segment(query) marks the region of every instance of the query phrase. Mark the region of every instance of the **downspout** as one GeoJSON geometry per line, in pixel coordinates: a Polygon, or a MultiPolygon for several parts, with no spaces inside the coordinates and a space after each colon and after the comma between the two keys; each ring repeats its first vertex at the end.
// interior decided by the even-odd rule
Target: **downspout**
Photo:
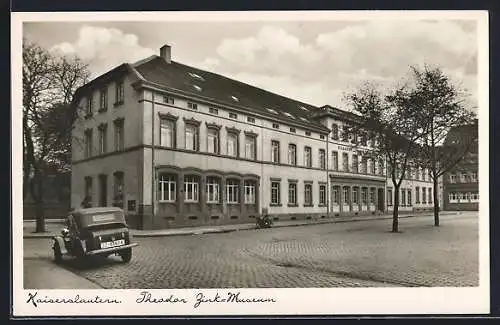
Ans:
{"type": "Polygon", "coordinates": [[[326,151],[325,155],[326,165],[326,192],[327,212],[327,219],[330,218],[330,210],[331,206],[330,197],[330,185],[331,187],[329,180],[329,154],[330,156],[329,147],[329,132],[326,136],[326,151]]]}
{"type": "Polygon", "coordinates": [[[154,118],[154,114],[155,108],[154,110],[155,100],[155,95],[154,91],[152,91],[152,95],[151,116],[152,114],[151,123],[152,148],[151,167],[151,184],[152,214],[152,222],[153,222],[155,215],[155,169],[154,165],[155,153],[155,136],[154,129],[155,131],[154,124],[155,120],[154,118]]]}

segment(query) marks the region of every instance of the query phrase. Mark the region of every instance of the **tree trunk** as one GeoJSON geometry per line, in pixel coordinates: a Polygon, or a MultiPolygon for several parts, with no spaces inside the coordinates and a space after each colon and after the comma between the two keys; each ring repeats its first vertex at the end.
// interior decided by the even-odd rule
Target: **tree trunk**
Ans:
{"type": "Polygon", "coordinates": [[[433,180],[434,190],[433,190],[434,210],[434,226],[438,227],[440,225],[439,212],[439,208],[438,189],[438,180],[436,176],[433,180]]]}
{"type": "Polygon", "coordinates": [[[399,230],[398,209],[399,207],[399,188],[396,188],[395,186],[394,193],[394,200],[393,213],[392,232],[397,233],[399,230]]]}
{"type": "Polygon", "coordinates": [[[36,227],[35,232],[40,233],[45,231],[44,205],[43,185],[43,174],[39,170],[35,170],[35,174],[31,188],[32,195],[35,201],[36,223],[36,227]]]}

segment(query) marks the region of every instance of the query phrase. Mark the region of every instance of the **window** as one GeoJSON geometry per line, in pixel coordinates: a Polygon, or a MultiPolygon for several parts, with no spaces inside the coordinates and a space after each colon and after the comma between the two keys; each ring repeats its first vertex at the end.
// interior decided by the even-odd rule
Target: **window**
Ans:
{"type": "Polygon", "coordinates": [[[464,172],[463,172],[461,173],[460,174],[460,181],[463,183],[468,183],[468,174],[464,172]]]}
{"type": "Polygon", "coordinates": [[[319,205],[323,205],[322,206],[326,205],[326,185],[322,184],[320,184],[319,187],[319,205]]]}
{"type": "Polygon", "coordinates": [[[343,126],[342,135],[342,140],[343,142],[347,142],[349,138],[348,126],[346,125],[343,126]]]}
{"type": "Polygon", "coordinates": [[[477,172],[476,171],[472,171],[474,172],[471,172],[471,182],[478,182],[477,172]]]}
{"type": "Polygon", "coordinates": [[[274,205],[279,205],[280,203],[280,181],[272,181],[271,184],[271,204],[274,205]]]}
{"type": "Polygon", "coordinates": [[[358,139],[358,135],[355,133],[351,133],[350,136],[352,145],[353,144],[357,144],[358,139]]]}
{"type": "Polygon", "coordinates": [[[337,205],[339,204],[339,187],[337,186],[332,186],[331,189],[331,196],[332,204],[337,205]]]}
{"type": "Polygon", "coordinates": [[[473,202],[477,202],[479,199],[479,193],[475,192],[477,193],[471,193],[471,201],[473,202]]]}
{"type": "Polygon", "coordinates": [[[124,148],[124,120],[122,119],[118,119],[114,121],[115,135],[114,133],[115,143],[115,151],[123,150],[124,148]]]}
{"type": "Polygon", "coordinates": [[[124,103],[124,83],[123,81],[119,81],[116,83],[115,94],[115,106],[124,103]]]}
{"type": "Polygon", "coordinates": [[[384,175],[384,163],[382,159],[380,159],[378,163],[379,173],[379,175],[384,175]]]}
{"type": "Polygon", "coordinates": [[[374,159],[370,159],[370,172],[371,174],[375,174],[375,161],[374,159]]]}
{"type": "Polygon", "coordinates": [[[206,189],[207,193],[207,203],[210,203],[215,204],[220,202],[219,191],[220,180],[216,177],[207,177],[206,189]]]}
{"type": "Polygon", "coordinates": [[[168,104],[173,105],[175,102],[173,97],[167,96],[163,96],[163,102],[168,104]]]}
{"type": "Polygon", "coordinates": [[[99,147],[99,154],[103,154],[107,152],[107,124],[101,124],[98,129],[99,147]]]}
{"type": "Polygon", "coordinates": [[[218,115],[218,109],[216,108],[210,107],[209,109],[209,113],[214,115],[218,115]]]}
{"type": "Polygon", "coordinates": [[[238,141],[238,133],[234,132],[228,132],[227,135],[227,155],[235,157],[237,157],[239,156],[238,141]]]}
{"type": "Polygon", "coordinates": [[[360,136],[360,142],[362,146],[367,146],[367,140],[365,132],[364,134],[363,132],[360,136]]]}
{"type": "Polygon", "coordinates": [[[457,193],[452,192],[450,193],[449,194],[449,202],[451,203],[455,203],[459,200],[458,199],[457,193]]]}
{"type": "Polygon", "coordinates": [[[361,201],[363,205],[367,205],[368,203],[368,188],[364,187],[361,190],[361,201]]]}
{"type": "Polygon", "coordinates": [[[417,187],[415,189],[415,202],[416,204],[420,204],[420,189],[421,188],[417,187]]]}
{"type": "Polygon", "coordinates": [[[296,129],[294,128],[290,128],[290,132],[292,133],[296,133],[296,129]]]}
{"type": "Polygon", "coordinates": [[[198,126],[194,124],[186,123],[185,128],[185,149],[190,150],[197,151],[199,147],[198,144],[198,126]]]}
{"type": "Polygon", "coordinates": [[[227,203],[230,204],[235,204],[239,202],[239,182],[236,180],[232,179],[228,179],[226,182],[226,191],[227,203]]]}
{"type": "Polygon", "coordinates": [[[357,173],[358,173],[358,157],[357,155],[353,155],[352,158],[352,172],[357,173]]]}
{"type": "Polygon", "coordinates": [[[238,115],[237,117],[237,114],[233,113],[229,113],[229,118],[233,119],[237,119],[238,115]]]}
{"type": "Polygon", "coordinates": [[[320,135],[320,139],[325,139],[325,136],[324,135],[320,135]]]}
{"type": "Polygon", "coordinates": [[[174,148],[175,146],[176,124],[175,120],[165,118],[161,118],[160,121],[160,145],[166,147],[170,148],[174,148]]]}
{"type": "Polygon", "coordinates": [[[343,171],[348,172],[349,170],[349,158],[348,153],[343,153],[342,155],[342,159],[343,171]]]}
{"type": "Polygon", "coordinates": [[[375,199],[376,189],[374,188],[370,188],[370,197],[369,199],[371,204],[375,204],[375,199]]]}
{"type": "Polygon", "coordinates": [[[349,186],[348,188],[347,186],[343,188],[343,203],[344,205],[349,204],[349,189],[350,191],[349,186]]]}
{"type": "Polygon", "coordinates": [[[102,111],[106,111],[108,107],[108,92],[107,87],[100,90],[100,107],[99,111],[102,112],[102,111]]]}
{"type": "Polygon", "coordinates": [[[256,188],[255,181],[249,180],[245,180],[244,183],[244,203],[247,204],[255,204],[256,200],[255,198],[256,188]]]}
{"type": "Polygon", "coordinates": [[[197,103],[188,102],[187,104],[189,109],[196,110],[197,110],[197,103]]]}
{"type": "Polygon", "coordinates": [[[311,132],[309,131],[305,131],[305,135],[307,136],[311,136],[311,132]]]}
{"type": "Polygon", "coordinates": [[[86,177],[84,178],[85,186],[84,190],[85,196],[84,200],[86,201],[89,206],[92,206],[93,189],[92,177],[86,177]]]}
{"type": "Polygon", "coordinates": [[[339,134],[338,125],[336,124],[332,124],[332,139],[334,140],[338,140],[339,138],[339,134]]]}
{"type": "Polygon", "coordinates": [[[422,168],[422,180],[425,181],[426,181],[427,175],[427,170],[424,168],[422,168]]]}
{"type": "Polygon", "coordinates": [[[190,175],[186,175],[184,178],[184,188],[185,194],[184,201],[187,202],[198,202],[199,188],[198,177],[190,175]]]}
{"type": "Polygon", "coordinates": [[[323,149],[319,149],[319,164],[321,169],[326,169],[326,163],[325,150],[323,149]]]}
{"type": "Polygon", "coordinates": [[[310,147],[305,147],[304,152],[304,165],[308,167],[312,167],[312,152],[310,147]]]}
{"type": "Polygon", "coordinates": [[[304,189],[304,205],[307,206],[312,206],[313,199],[312,194],[312,184],[308,183],[309,184],[305,184],[304,189]]]}
{"type": "Polygon", "coordinates": [[[92,157],[93,149],[93,133],[92,129],[87,129],[85,132],[85,158],[89,158],[92,157]]]}
{"type": "Polygon", "coordinates": [[[86,116],[91,116],[93,113],[93,96],[91,93],[87,99],[87,103],[86,116]]]}
{"type": "Polygon", "coordinates": [[[114,189],[113,202],[113,206],[119,207],[123,209],[124,205],[124,173],[122,172],[115,172],[114,175],[114,189]]]}
{"type": "Polygon", "coordinates": [[[352,198],[352,203],[354,204],[358,204],[359,202],[359,188],[357,187],[353,187],[352,190],[353,197],[352,198]]]}
{"type": "Polygon", "coordinates": [[[367,174],[367,169],[368,161],[366,157],[362,157],[361,162],[361,173],[366,174],[367,174]]]}
{"type": "Polygon", "coordinates": [[[401,206],[405,206],[406,204],[406,189],[401,189],[401,206]]]}
{"type": "Polygon", "coordinates": [[[289,144],[288,149],[288,164],[292,165],[296,165],[297,163],[296,146],[295,144],[289,144]]]}
{"type": "Polygon", "coordinates": [[[334,171],[338,171],[338,151],[332,151],[332,168],[334,171]]]}
{"type": "Polygon", "coordinates": [[[288,205],[293,205],[293,206],[297,205],[297,183],[295,182],[289,182],[288,187],[288,205]]]}
{"type": "Polygon", "coordinates": [[[427,204],[426,193],[426,189],[424,188],[422,188],[422,202],[423,204],[427,204]]]}
{"type": "Polygon", "coordinates": [[[433,193],[432,188],[428,188],[428,203],[431,204],[433,203],[433,193]]]}
{"type": "Polygon", "coordinates": [[[162,173],[159,178],[159,198],[158,198],[160,202],[175,202],[176,200],[176,179],[175,175],[173,175],[162,173]]]}
{"type": "Polygon", "coordinates": [[[392,206],[393,205],[392,200],[393,202],[393,193],[391,188],[388,188],[387,191],[387,204],[388,206],[392,206]]]}
{"type": "Polygon", "coordinates": [[[456,174],[450,174],[450,183],[456,183],[457,179],[457,178],[456,174]]]}
{"type": "Polygon", "coordinates": [[[278,129],[279,129],[279,124],[275,123],[273,123],[272,126],[273,128],[278,129]]]}
{"type": "Polygon", "coordinates": [[[273,140],[271,142],[272,154],[271,152],[272,156],[271,159],[273,163],[279,163],[280,161],[280,145],[279,141],[273,140]]]}
{"type": "Polygon", "coordinates": [[[245,135],[245,158],[255,160],[256,158],[256,136],[252,135],[245,135]]]}
{"type": "Polygon", "coordinates": [[[207,152],[212,153],[218,154],[219,152],[219,128],[210,127],[208,128],[207,129],[207,152]]]}
{"type": "Polygon", "coordinates": [[[105,174],[101,174],[98,176],[99,188],[99,206],[101,207],[105,207],[107,206],[108,198],[108,186],[107,175],[105,174]]]}
{"type": "Polygon", "coordinates": [[[247,122],[251,123],[255,123],[255,118],[251,117],[247,117],[247,122]]]}
{"type": "Polygon", "coordinates": [[[412,195],[411,190],[408,190],[407,195],[407,202],[408,206],[412,206],[412,195]]]}

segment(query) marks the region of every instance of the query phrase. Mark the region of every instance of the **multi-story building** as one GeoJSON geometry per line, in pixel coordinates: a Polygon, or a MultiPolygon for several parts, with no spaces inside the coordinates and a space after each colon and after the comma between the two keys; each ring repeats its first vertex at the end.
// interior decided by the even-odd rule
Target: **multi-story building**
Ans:
{"type": "Polygon", "coordinates": [[[448,134],[444,144],[445,147],[456,148],[456,152],[462,152],[465,147],[469,149],[463,159],[448,172],[443,175],[443,192],[444,210],[478,210],[479,204],[478,156],[478,144],[477,139],[478,125],[476,120],[473,124],[452,128],[448,134]]]}
{"type": "MultiPolygon", "coordinates": [[[[75,101],[81,115],[73,130],[72,204],[75,208],[88,196],[93,206],[117,205],[125,209],[130,226],[142,228],[161,228],[188,225],[252,222],[256,216],[267,213],[280,220],[322,218],[352,214],[376,214],[389,209],[392,198],[386,199],[386,184],[385,161],[360,157],[353,148],[353,136],[342,130],[354,119],[351,114],[329,106],[318,107],[300,102],[212,73],[171,61],[171,48],[163,45],[158,56],[153,56],[133,64],[123,64],[91,81],[76,92],[75,101]]],[[[410,197],[405,203],[405,209],[426,205],[413,202],[414,182],[407,180],[405,190],[410,197]]],[[[366,148],[377,143],[360,143],[366,148]]]]}

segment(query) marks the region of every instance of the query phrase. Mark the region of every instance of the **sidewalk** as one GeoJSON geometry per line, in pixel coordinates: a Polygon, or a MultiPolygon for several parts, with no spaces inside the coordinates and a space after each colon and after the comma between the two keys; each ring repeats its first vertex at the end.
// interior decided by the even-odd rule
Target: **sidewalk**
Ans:
{"type": "MultiPolygon", "coordinates": [[[[245,224],[240,224],[213,226],[189,227],[154,230],[141,230],[131,229],[133,236],[138,237],[178,236],[187,235],[195,235],[211,233],[225,233],[234,231],[249,230],[256,229],[255,223],[247,223],[245,224]]],[[[273,228],[282,227],[288,227],[312,225],[331,223],[356,222],[375,220],[379,220],[392,219],[392,215],[388,214],[383,215],[367,216],[333,217],[328,219],[277,221],[274,223],[273,228]]],[[[35,221],[24,221],[23,230],[23,238],[49,238],[55,235],[59,235],[63,225],[63,220],[52,219],[46,222],[46,233],[35,233],[35,221]]],[[[401,218],[420,217],[431,217],[432,213],[418,213],[398,216],[401,218]]],[[[458,211],[441,211],[440,216],[460,214],[464,212],[458,211]]]]}

